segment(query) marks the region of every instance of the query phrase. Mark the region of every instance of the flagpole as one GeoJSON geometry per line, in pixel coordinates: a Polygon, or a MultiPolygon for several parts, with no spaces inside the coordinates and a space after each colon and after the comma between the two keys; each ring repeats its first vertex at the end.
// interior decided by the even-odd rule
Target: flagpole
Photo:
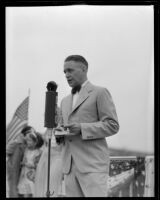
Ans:
{"type": "Polygon", "coordinates": [[[28,90],[28,123],[26,124],[29,124],[29,111],[30,105],[29,107],[30,101],[30,87],[28,90]]]}
{"type": "Polygon", "coordinates": [[[30,98],[30,87],[28,90],[28,95],[30,98]]]}

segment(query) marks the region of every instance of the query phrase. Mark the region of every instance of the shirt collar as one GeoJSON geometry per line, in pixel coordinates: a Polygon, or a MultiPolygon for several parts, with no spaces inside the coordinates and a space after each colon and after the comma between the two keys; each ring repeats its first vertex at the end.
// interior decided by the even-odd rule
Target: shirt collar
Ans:
{"type": "Polygon", "coordinates": [[[87,80],[80,86],[83,87],[90,81],[87,80]]]}

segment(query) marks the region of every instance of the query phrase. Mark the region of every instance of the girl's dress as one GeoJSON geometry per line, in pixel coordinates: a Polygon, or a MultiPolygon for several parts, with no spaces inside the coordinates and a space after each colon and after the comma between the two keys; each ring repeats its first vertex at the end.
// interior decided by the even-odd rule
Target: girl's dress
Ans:
{"type": "MultiPolygon", "coordinates": [[[[62,151],[62,147],[61,145],[57,145],[55,140],[55,136],[53,135],[51,140],[50,159],[50,188],[49,186],[50,196],[52,197],[56,197],[61,195],[62,183],[62,159],[61,155],[62,151]]],[[[44,145],[42,155],[38,164],[36,173],[35,182],[35,190],[34,197],[47,197],[47,187],[48,169],[48,145],[44,145]]]]}
{"type": "Polygon", "coordinates": [[[27,148],[26,147],[24,154],[23,160],[22,163],[22,167],[19,180],[18,187],[18,193],[23,195],[32,194],[33,196],[34,192],[34,186],[35,178],[36,168],[40,158],[42,151],[43,150],[37,149],[31,150],[27,148]]]}

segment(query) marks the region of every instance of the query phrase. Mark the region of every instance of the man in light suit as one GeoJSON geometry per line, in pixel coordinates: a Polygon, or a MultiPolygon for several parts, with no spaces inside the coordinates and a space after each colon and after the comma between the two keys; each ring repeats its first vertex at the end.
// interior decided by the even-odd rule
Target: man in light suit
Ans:
{"type": "Polygon", "coordinates": [[[72,94],[70,94],[61,101],[61,124],[64,128],[69,130],[69,134],[64,136],[63,161],[63,172],[65,177],[66,197],[107,197],[107,180],[109,172],[109,152],[106,138],[117,133],[119,129],[119,125],[115,107],[111,96],[108,90],[102,87],[96,86],[90,83],[87,78],[88,64],[84,57],[77,55],[73,55],[66,58],[64,64],[64,72],[69,86],[72,87],[72,94]]]}

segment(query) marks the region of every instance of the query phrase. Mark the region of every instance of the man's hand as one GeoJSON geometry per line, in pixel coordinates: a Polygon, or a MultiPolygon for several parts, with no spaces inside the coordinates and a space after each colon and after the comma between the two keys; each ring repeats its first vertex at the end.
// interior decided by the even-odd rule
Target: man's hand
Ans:
{"type": "Polygon", "coordinates": [[[63,131],[64,129],[64,127],[62,126],[57,126],[55,129],[55,131],[63,131]]]}
{"type": "Polygon", "coordinates": [[[70,124],[64,125],[64,129],[68,129],[69,130],[69,134],[67,135],[77,135],[81,134],[81,124],[79,123],[74,123],[70,124]]]}
{"type": "Polygon", "coordinates": [[[64,131],[64,130],[63,126],[58,126],[54,129],[54,133],[57,144],[60,144],[64,142],[64,138],[63,134],[61,135],[62,134],[58,135],[56,133],[57,130],[59,133],[63,133],[64,131]]]}

